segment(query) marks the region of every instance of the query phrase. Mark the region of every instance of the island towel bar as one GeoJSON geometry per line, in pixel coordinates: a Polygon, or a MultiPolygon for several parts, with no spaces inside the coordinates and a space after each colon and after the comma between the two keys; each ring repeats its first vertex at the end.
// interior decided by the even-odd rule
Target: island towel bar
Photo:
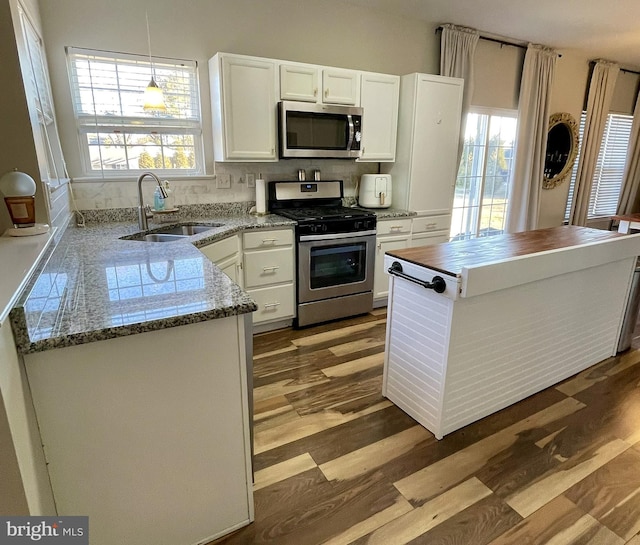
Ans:
{"type": "Polygon", "coordinates": [[[404,273],[401,263],[396,261],[392,263],[391,267],[387,270],[389,274],[402,278],[422,286],[427,289],[432,289],[437,293],[443,293],[446,288],[446,282],[441,276],[434,276],[431,282],[424,281],[404,273]]]}

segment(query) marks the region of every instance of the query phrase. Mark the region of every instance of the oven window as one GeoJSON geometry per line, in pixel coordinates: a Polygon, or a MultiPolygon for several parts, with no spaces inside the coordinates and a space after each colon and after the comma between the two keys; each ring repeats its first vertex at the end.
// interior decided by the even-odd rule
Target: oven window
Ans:
{"type": "Polygon", "coordinates": [[[287,112],[287,119],[286,123],[287,129],[286,135],[287,149],[308,149],[341,150],[346,149],[348,137],[348,124],[346,115],[320,114],[301,112],[287,112]]]}
{"type": "Polygon", "coordinates": [[[316,289],[364,281],[366,277],[366,242],[339,244],[331,246],[326,246],[310,249],[310,289],[316,289]]]}

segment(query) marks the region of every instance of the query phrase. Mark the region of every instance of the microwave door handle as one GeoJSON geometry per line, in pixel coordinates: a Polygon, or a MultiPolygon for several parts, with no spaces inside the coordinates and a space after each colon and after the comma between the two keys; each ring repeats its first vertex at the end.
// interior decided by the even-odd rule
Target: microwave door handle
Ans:
{"type": "Polygon", "coordinates": [[[353,115],[349,114],[347,116],[347,120],[349,128],[348,137],[347,150],[351,150],[352,149],[352,145],[355,137],[355,129],[352,116],[353,115]]]}

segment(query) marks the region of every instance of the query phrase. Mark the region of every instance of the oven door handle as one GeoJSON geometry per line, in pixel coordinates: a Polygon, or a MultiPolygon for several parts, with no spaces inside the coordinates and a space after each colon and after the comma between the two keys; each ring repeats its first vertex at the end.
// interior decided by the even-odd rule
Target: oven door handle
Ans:
{"type": "Polygon", "coordinates": [[[376,230],[367,230],[369,231],[364,231],[345,233],[329,234],[307,235],[301,235],[299,238],[300,242],[312,241],[331,240],[340,239],[355,238],[359,238],[367,236],[376,235],[376,230]]]}

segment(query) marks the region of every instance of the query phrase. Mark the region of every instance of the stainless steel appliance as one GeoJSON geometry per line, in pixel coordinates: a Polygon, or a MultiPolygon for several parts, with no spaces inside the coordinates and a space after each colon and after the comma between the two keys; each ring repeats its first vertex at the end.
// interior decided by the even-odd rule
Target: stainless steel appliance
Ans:
{"type": "Polygon", "coordinates": [[[297,317],[293,324],[298,327],[369,312],[373,305],[373,278],[375,257],[376,217],[372,212],[342,206],[343,184],[341,180],[325,181],[289,181],[269,183],[269,210],[296,221],[297,261],[297,317]]]}
{"type": "Polygon", "coordinates": [[[362,155],[361,144],[363,109],[358,107],[317,104],[289,101],[283,101],[278,104],[280,157],[285,158],[332,158],[353,159],[358,158],[362,155]]]}

